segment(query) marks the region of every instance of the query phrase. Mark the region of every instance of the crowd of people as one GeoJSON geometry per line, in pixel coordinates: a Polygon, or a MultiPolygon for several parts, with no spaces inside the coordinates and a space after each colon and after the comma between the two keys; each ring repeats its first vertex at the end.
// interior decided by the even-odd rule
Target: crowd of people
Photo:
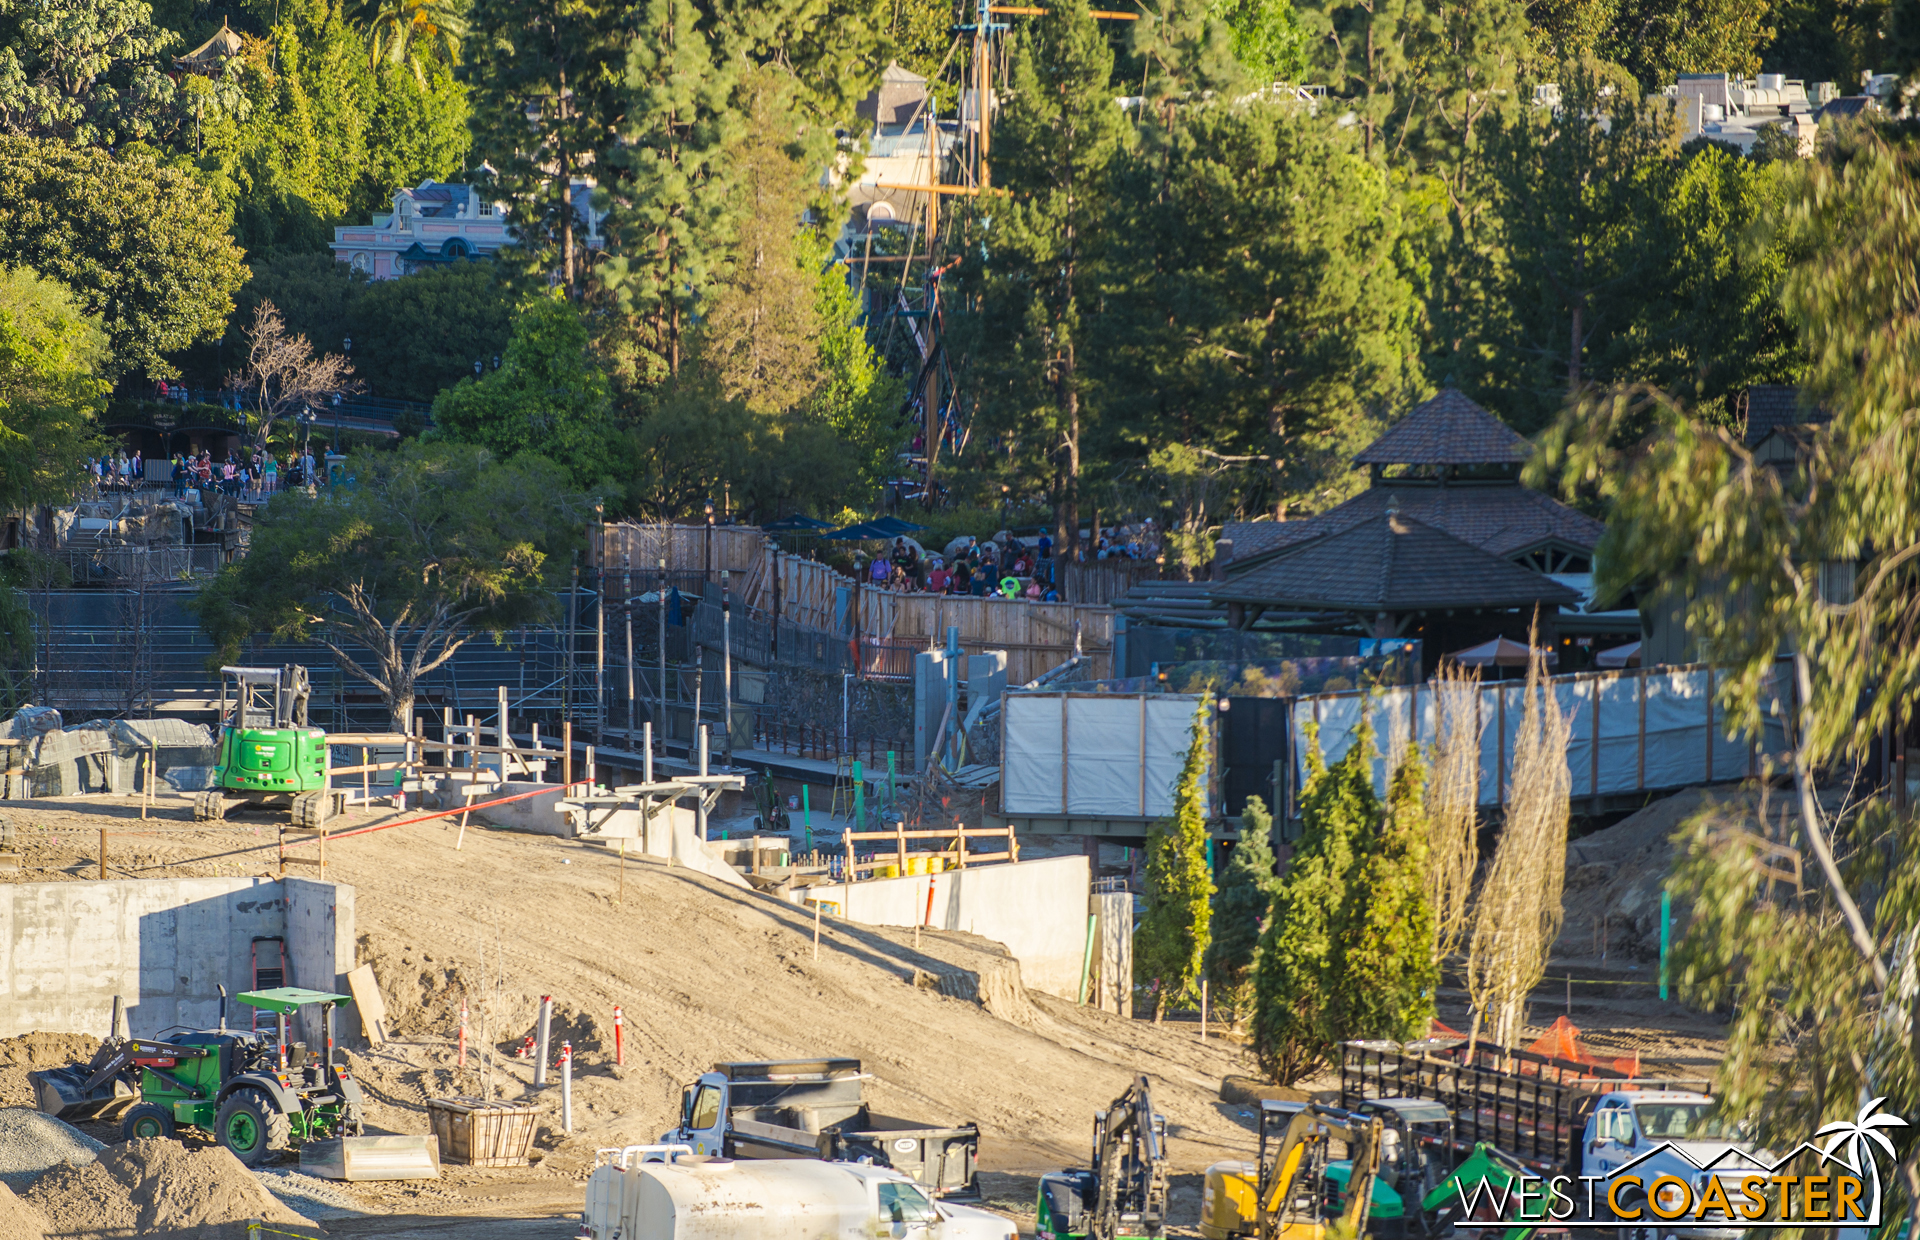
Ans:
{"type": "MultiPolygon", "coordinates": [[[[174,453],[170,461],[170,490],[179,497],[194,489],[212,489],[240,498],[263,500],[285,486],[301,486],[318,480],[315,459],[310,449],[284,455],[284,459],[272,452],[230,451],[217,461],[212,452],[205,449],[174,453]]],[[[137,490],[146,484],[147,463],[138,449],[130,455],[123,449],[88,461],[88,471],[96,494],[117,490],[137,490]]]]}
{"type": "MultiPolygon", "coordinates": [[[[887,553],[874,559],[866,571],[869,582],[876,587],[900,591],[984,597],[989,595],[1049,602],[1059,601],[1053,538],[1044,532],[1034,539],[1019,539],[1004,532],[987,541],[964,536],[949,543],[942,553],[930,553],[912,539],[898,536],[887,553]]],[[[1088,559],[1152,559],[1160,554],[1159,534],[1150,518],[1138,524],[1102,532],[1089,550],[1088,559]]]]}

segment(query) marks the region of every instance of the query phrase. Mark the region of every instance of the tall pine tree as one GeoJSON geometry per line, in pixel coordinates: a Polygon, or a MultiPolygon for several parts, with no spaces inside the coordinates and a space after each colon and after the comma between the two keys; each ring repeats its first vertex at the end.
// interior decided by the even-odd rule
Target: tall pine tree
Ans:
{"type": "Polygon", "coordinates": [[[1170,1002],[1197,1000],[1199,982],[1210,941],[1212,882],[1207,863],[1208,782],[1210,771],[1210,696],[1205,696],[1197,707],[1191,729],[1188,753],[1177,784],[1175,815],[1171,823],[1156,823],[1150,831],[1147,847],[1147,913],[1134,934],[1135,979],[1154,987],[1156,1022],[1170,1002]]]}
{"type": "Polygon", "coordinates": [[[727,151],[739,141],[746,124],[732,100],[738,74],[730,62],[721,62],[697,24],[700,14],[694,0],[646,0],[624,71],[621,141],[609,158],[615,203],[608,223],[613,245],[599,275],[635,329],[631,335],[642,357],[620,362],[642,384],[679,375],[690,328],[724,265],[738,220],[727,180],[727,151]]]}
{"type": "Polygon", "coordinates": [[[982,200],[969,222],[959,279],[969,310],[956,315],[951,345],[962,353],[960,382],[981,393],[982,409],[1017,461],[1053,498],[1060,553],[1071,557],[1078,539],[1083,437],[1091,417],[1082,362],[1088,315],[1097,303],[1096,267],[1102,236],[1109,166],[1124,133],[1123,115],[1113,102],[1111,48],[1088,9],[1073,0],[1057,0],[1016,39],[1011,55],[1011,84],[994,139],[994,184],[1011,195],[982,200]]]}
{"type": "Polygon", "coordinates": [[[569,297],[578,295],[586,268],[585,217],[570,188],[574,179],[598,170],[611,137],[625,61],[626,8],[606,0],[473,0],[462,75],[469,82],[476,157],[491,169],[489,189],[510,202],[509,217],[518,234],[521,252],[543,272],[557,272],[569,297]]]}

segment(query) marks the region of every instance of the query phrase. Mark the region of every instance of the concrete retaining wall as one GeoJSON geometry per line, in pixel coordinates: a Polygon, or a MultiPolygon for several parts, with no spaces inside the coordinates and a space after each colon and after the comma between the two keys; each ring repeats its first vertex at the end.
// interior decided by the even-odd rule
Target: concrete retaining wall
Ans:
{"type": "MultiPolygon", "coordinates": [[[[218,1019],[218,985],[232,993],[252,987],[252,947],[255,937],[280,936],[287,940],[290,984],[345,993],[344,978],[353,965],[353,888],[306,879],[205,878],[0,885],[0,1038],[38,1030],[107,1034],[114,996],[123,997],[132,1033],[149,1037],[170,1026],[212,1027],[218,1019]]],[[[228,1021],[245,1026],[249,1012],[232,1004],[228,1021]]]]}
{"type": "Polygon", "coordinates": [[[1019,962],[1027,988],[1077,999],[1088,932],[1090,877],[1088,860],[1084,854],[1030,861],[976,866],[931,876],[914,876],[811,888],[810,898],[839,904],[843,917],[870,924],[894,926],[920,925],[927,908],[929,880],[933,885],[931,927],[974,933],[1002,943],[1019,962]]]}

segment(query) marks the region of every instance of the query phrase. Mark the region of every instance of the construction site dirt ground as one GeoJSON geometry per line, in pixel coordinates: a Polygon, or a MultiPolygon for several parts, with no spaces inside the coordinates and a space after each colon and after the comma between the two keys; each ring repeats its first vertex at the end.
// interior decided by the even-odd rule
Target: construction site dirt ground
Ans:
{"type": "MultiPolygon", "coordinates": [[[[1220,1101],[1223,1077],[1255,1072],[1251,1055],[1232,1037],[1202,1038],[1191,1014],[1157,1026],[1045,996],[996,993],[992,1010],[939,992],[941,973],[1003,974],[1008,964],[997,945],[961,934],[872,927],[824,918],[815,958],[813,918],[804,910],[647,858],[622,861],[604,846],[470,826],[457,849],[458,829],[443,819],[331,844],[326,878],[354,886],[360,962],[373,964],[386,1003],[392,1041],[371,1049],[348,1008],[344,1049],[369,1099],[371,1131],[425,1133],[429,1097],[490,1093],[543,1107],[532,1166],[515,1169],[446,1168],[439,1181],[345,1186],[367,1216],[320,1219],[331,1235],[399,1237],[570,1236],[597,1148],[652,1142],[677,1119],[681,1086],[720,1060],[858,1056],[872,1075],[868,1093],[876,1111],[933,1123],[979,1122],[986,1204],[1031,1227],[1036,1175],[1086,1160],[1093,1115],[1143,1072],[1169,1125],[1176,1235],[1197,1221],[1201,1170],[1216,1160],[1253,1156],[1253,1109],[1220,1101]],[[558,1088],[533,1089],[533,1065],[511,1053],[534,1025],[540,995],[554,996],[554,1041],[569,1040],[575,1055],[573,1134],[559,1133],[558,1088]],[[456,1067],[455,1035],[462,996],[468,998],[473,1046],[466,1069],[456,1067]],[[625,1066],[614,1065],[613,1007],[624,1008],[625,1066]]],[[[164,796],[143,823],[137,800],[97,797],[0,803],[22,863],[0,882],[86,881],[99,874],[99,830],[108,829],[108,878],[277,874],[275,820],[263,815],[213,827],[192,825],[187,797],[164,796]]],[[[1543,1027],[1567,1009],[1597,1054],[1640,1054],[1647,1070],[1704,1076],[1718,1059],[1722,1027],[1716,1018],[1659,1001],[1644,960],[1582,956],[1536,991],[1534,1023],[1543,1027]]],[[[24,1040],[0,1040],[0,1105],[31,1105],[24,1040]]],[[[1441,1020],[1465,1021],[1465,996],[1448,987],[1441,993],[1441,1020]]],[[[117,1126],[87,1126],[99,1140],[118,1141],[117,1126]]],[[[384,820],[353,817],[347,828],[384,820]]]]}

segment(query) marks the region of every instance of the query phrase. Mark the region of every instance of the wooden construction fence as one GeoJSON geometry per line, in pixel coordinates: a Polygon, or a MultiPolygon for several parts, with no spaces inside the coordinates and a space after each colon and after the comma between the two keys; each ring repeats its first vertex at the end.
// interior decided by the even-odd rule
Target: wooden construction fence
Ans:
{"type": "MultiPolygon", "coordinates": [[[[963,650],[1006,650],[1009,684],[1025,684],[1078,654],[1088,662],[1091,677],[1111,677],[1114,622],[1110,606],[1072,603],[1040,603],[1017,599],[894,592],[861,584],[819,562],[768,552],[764,536],[757,529],[718,527],[713,530],[712,561],[715,580],[723,567],[733,575],[729,583],[737,606],[758,617],[772,617],[777,602],[780,619],[850,640],[857,632],[863,646],[930,648],[945,645],[948,627],[957,627],[963,650]]],[[[673,575],[702,570],[706,562],[706,527],[608,525],[602,538],[595,530],[595,558],[614,574],[631,565],[634,590],[652,589],[653,575],[663,554],[673,575]]],[[[1099,565],[1074,566],[1112,579],[1110,589],[1133,571],[1109,572],[1099,565]]]]}

